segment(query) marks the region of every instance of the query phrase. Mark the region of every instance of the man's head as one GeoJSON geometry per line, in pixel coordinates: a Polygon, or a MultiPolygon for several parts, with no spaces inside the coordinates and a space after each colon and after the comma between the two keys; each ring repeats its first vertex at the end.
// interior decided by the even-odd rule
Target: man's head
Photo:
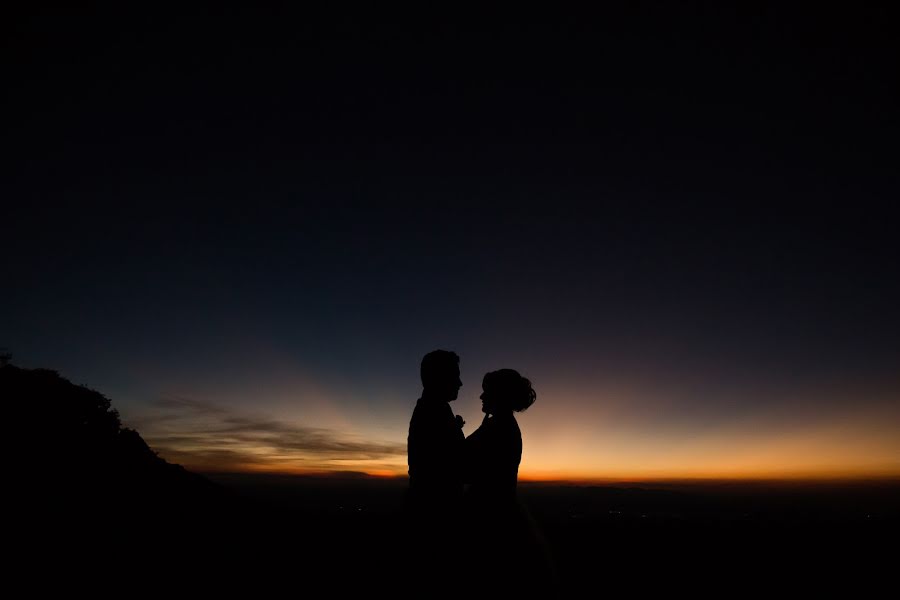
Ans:
{"type": "Polygon", "coordinates": [[[459,368],[459,356],[452,351],[436,350],[425,355],[421,363],[420,373],[425,395],[448,401],[455,400],[462,385],[459,368]]]}

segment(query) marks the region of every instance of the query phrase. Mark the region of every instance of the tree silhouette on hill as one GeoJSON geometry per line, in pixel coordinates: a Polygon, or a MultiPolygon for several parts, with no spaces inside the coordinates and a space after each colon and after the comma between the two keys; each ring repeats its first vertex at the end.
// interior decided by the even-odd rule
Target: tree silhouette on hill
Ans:
{"type": "Polygon", "coordinates": [[[13,470],[21,474],[22,495],[33,504],[52,506],[53,514],[87,516],[101,511],[127,520],[135,515],[152,513],[162,517],[220,504],[222,493],[218,487],[202,477],[159,457],[146,443],[137,431],[124,427],[110,400],[99,392],[71,382],[52,370],[19,368],[9,362],[10,357],[6,354],[0,362],[0,395],[3,399],[16,450],[13,470]]]}
{"type": "Polygon", "coordinates": [[[135,430],[124,427],[110,400],[100,392],[73,383],[51,370],[15,367],[5,355],[0,363],[0,398],[6,411],[4,422],[12,437],[7,462],[13,480],[5,479],[4,498],[18,534],[11,545],[24,555],[41,557],[41,566],[53,565],[46,575],[68,584],[73,578],[59,577],[58,573],[75,573],[79,577],[100,570],[129,584],[150,579],[170,590],[184,585],[186,564],[191,566],[189,580],[206,588],[219,580],[223,592],[232,581],[221,573],[244,572],[255,578],[276,564],[275,533],[284,531],[291,521],[283,512],[261,506],[159,457],[135,430]]]}

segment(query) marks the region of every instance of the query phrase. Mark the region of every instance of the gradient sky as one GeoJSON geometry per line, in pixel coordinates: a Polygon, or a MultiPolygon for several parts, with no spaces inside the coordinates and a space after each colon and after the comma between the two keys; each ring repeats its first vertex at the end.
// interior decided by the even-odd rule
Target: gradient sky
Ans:
{"type": "Polygon", "coordinates": [[[2,173],[0,340],[20,366],[50,368],[102,392],[163,457],[197,470],[405,473],[407,422],[420,391],[418,367],[422,354],[439,347],[459,352],[464,386],[454,407],[472,432],[480,421],[480,380],[485,372],[509,366],[533,380],[539,400],[519,418],[525,445],[521,475],[533,478],[799,477],[900,475],[900,307],[897,48],[885,15],[723,9],[707,12],[659,7],[613,10],[573,23],[420,23],[417,27],[325,20],[283,8],[188,14],[77,9],[18,14],[3,37],[5,158],[2,173]]]}

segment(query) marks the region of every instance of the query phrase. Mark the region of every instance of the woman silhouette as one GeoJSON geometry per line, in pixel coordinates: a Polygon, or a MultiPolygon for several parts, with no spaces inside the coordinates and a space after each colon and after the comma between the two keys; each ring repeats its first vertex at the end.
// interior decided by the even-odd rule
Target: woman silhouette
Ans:
{"type": "Polygon", "coordinates": [[[522,453],[522,441],[520,429],[513,413],[524,411],[534,403],[536,394],[528,380],[512,369],[500,369],[486,374],[483,380],[482,407],[485,417],[480,427],[466,439],[465,446],[469,485],[468,500],[479,512],[504,513],[513,509],[516,502],[517,475],[522,453]]]}
{"type": "Polygon", "coordinates": [[[516,497],[517,477],[522,451],[522,437],[514,413],[524,411],[534,403],[536,396],[530,381],[511,368],[486,373],[483,380],[482,407],[485,417],[480,427],[465,440],[466,471],[468,484],[466,495],[467,521],[475,527],[467,541],[470,559],[486,568],[480,585],[494,591],[514,594],[546,588],[552,579],[552,561],[536,525],[516,497]],[[514,573],[519,573],[518,577],[509,577],[514,573]]]}

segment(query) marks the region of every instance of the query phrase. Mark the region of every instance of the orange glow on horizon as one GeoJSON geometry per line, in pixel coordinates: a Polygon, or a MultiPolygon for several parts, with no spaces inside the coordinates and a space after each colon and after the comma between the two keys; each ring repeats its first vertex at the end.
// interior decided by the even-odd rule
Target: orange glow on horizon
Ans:
{"type": "MultiPolygon", "coordinates": [[[[524,444],[519,480],[584,482],[687,480],[808,480],[885,479],[900,477],[900,383],[784,390],[767,394],[765,403],[733,402],[726,412],[712,402],[692,406],[669,389],[609,383],[591,389],[542,386],[538,405],[517,417],[524,444]]],[[[297,383],[294,377],[285,386],[272,386],[279,392],[264,415],[241,411],[238,401],[215,403],[213,391],[177,412],[172,408],[138,427],[151,447],[165,459],[196,472],[232,472],[330,476],[364,474],[375,477],[406,477],[406,439],[411,403],[398,402],[388,410],[342,411],[342,395],[311,382],[297,383]],[[315,412],[301,415],[287,403],[288,387],[299,397],[315,396],[315,412]]],[[[463,433],[469,435],[477,428],[481,402],[471,393],[452,405],[454,412],[469,417],[463,433]]],[[[397,397],[414,397],[414,393],[396,393],[397,397]]]]}
{"type": "Polygon", "coordinates": [[[638,472],[617,471],[605,474],[575,473],[558,471],[554,472],[520,472],[518,480],[522,482],[562,482],[585,483],[637,482],[682,481],[836,481],[859,480],[883,480],[900,479],[900,469],[888,470],[858,471],[845,470],[774,471],[697,471],[685,470],[668,472],[664,471],[638,472]]]}
{"type": "MultiPolygon", "coordinates": [[[[669,471],[657,470],[634,471],[614,470],[604,473],[555,470],[521,470],[517,479],[521,482],[560,482],[582,484],[601,484],[629,482],[697,481],[832,481],[891,480],[900,479],[900,468],[879,470],[824,469],[814,470],[761,470],[747,471],[723,470],[719,471],[682,469],[669,471]]],[[[197,470],[212,473],[220,472],[298,476],[337,477],[350,473],[363,474],[370,477],[387,479],[407,477],[406,467],[393,469],[368,469],[361,467],[357,469],[299,468],[285,468],[281,465],[248,465],[233,465],[222,468],[202,468],[197,470]]]]}

